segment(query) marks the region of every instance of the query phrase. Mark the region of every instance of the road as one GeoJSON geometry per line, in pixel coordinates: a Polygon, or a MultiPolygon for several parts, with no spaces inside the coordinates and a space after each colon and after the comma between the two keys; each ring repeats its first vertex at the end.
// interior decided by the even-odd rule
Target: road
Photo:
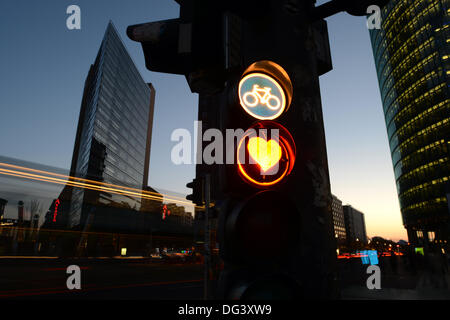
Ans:
{"type": "Polygon", "coordinates": [[[147,260],[139,259],[107,259],[103,260],[97,259],[72,260],[34,259],[1,259],[0,264],[0,299],[85,299],[143,299],[162,300],[201,299],[203,294],[203,265],[199,264],[152,263],[147,260]],[[68,265],[79,265],[81,272],[81,290],[69,290],[66,285],[67,278],[71,275],[66,273],[68,265]]]}
{"type": "MultiPolygon", "coordinates": [[[[7,258],[0,258],[0,299],[122,299],[171,300],[201,300],[203,296],[203,265],[199,263],[182,263],[152,262],[147,259],[81,259],[7,258]],[[66,285],[67,278],[71,276],[65,272],[69,265],[78,265],[81,270],[81,290],[69,290],[66,285]]],[[[442,277],[438,277],[434,274],[411,272],[400,257],[393,270],[389,260],[384,258],[380,260],[381,278],[381,290],[369,290],[365,284],[369,276],[366,271],[368,265],[362,265],[361,260],[353,259],[338,262],[341,293],[341,298],[345,300],[365,299],[450,299],[450,277],[448,273],[442,277]]]]}

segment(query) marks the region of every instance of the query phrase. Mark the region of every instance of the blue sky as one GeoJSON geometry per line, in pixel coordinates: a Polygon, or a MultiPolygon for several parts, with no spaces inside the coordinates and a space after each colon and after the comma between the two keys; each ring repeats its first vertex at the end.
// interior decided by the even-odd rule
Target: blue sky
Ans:
{"type": "MultiPolygon", "coordinates": [[[[174,166],[170,160],[170,151],[175,143],[170,141],[171,132],[177,128],[185,128],[193,132],[193,123],[197,116],[197,95],[190,92],[184,77],[151,72],[146,69],[140,45],[128,39],[125,33],[127,25],[178,17],[178,6],[175,1],[159,0],[136,0],[128,1],[112,0],[68,1],[44,0],[40,1],[2,0],[0,4],[2,15],[0,30],[1,43],[0,60],[1,113],[0,122],[0,155],[67,169],[70,165],[84,81],[90,65],[94,60],[109,19],[113,21],[125,45],[145,80],[152,83],[156,90],[156,97],[149,184],[159,189],[187,193],[185,185],[194,175],[194,166],[174,166]],[[66,25],[66,7],[76,3],[81,9],[81,30],[67,30],[66,25]]],[[[320,79],[332,192],[339,198],[364,212],[369,236],[378,235],[394,239],[407,238],[402,225],[375,69],[365,18],[340,13],[328,19],[332,57],[334,69],[320,79]]]]}

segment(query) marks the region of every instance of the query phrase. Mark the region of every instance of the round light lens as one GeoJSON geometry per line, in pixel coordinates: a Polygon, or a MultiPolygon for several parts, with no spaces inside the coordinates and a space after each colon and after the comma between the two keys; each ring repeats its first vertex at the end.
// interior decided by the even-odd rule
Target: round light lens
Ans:
{"type": "Polygon", "coordinates": [[[256,119],[265,120],[272,120],[277,118],[284,112],[286,105],[286,97],[283,89],[279,83],[273,78],[263,73],[255,72],[246,75],[240,80],[238,90],[240,104],[245,111],[256,119]]]}

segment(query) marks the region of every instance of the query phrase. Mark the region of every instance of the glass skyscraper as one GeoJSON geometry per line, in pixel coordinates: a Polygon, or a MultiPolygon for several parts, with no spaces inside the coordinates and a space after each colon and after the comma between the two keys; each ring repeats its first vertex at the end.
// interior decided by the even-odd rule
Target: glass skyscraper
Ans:
{"type": "MultiPolygon", "coordinates": [[[[108,25],[94,64],[90,68],[85,84],[77,130],[74,150],[71,167],[71,176],[134,188],[142,189],[147,188],[154,103],[154,90],[151,84],[145,83],[134,64],[111,21],[108,25]]],[[[72,192],[68,224],[70,228],[83,228],[92,212],[97,211],[95,215],[99,216],[98,207],[112,208],[117,207],[136,210],[140,209],[140,198],[135,198],[128,196],[90,190],[82,188],[74,188],[72,192]]],[[[114,210],[108,210],[112,215],[114,210]]],[[[104,221],[106,226],[109,221],[104,221]]]]}
{"type": "Polygon", "coordinates": [[[403,223],[408,232],[409,241],[417,245],[434,243],[445,248],[450,240],[449,188],[450,170],[449,152],[450,142],[450,97],[449,92],[450,56],[449,48],[450,36],[450,0],[391,0],[382,11],[381,29],[369,31],[371,40],[383,106],[403,223]]]}

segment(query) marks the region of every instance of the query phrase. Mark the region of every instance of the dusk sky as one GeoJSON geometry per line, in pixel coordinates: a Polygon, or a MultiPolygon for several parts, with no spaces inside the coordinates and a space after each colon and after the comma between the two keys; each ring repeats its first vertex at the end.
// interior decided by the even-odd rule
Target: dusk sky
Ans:
{"type": "MultiPolygon", "coordinates": [[[[170,158],[172,148],[176,143],[170,140],[171,132],[179,127],[192,131],[197,115],[197,95],[191,93],[184,77],[151,72],[146,69],[140,44],[129,40],[125,33],[128,25],[178,17],[178,5],[175,1],[161,0],[142,0],[122,1],[118,0],[50,1],[1,0],[0,5],[1,19],[0,36],[2,43],[0,54],[1,115],[0,120],[0,155],[65,169],[70,166],[84,82],[90,66],[94,61],[109,20],[113,21],[124,43],[145,81],[152,83],[156,90],[156,97],[149,179],[149,185],[161,191],[167,190],[185,194],[189,191],[184,185],[194,177],[194,165],[173,165],[170,158]],[[68,30],[66,26],[66,8],[74,3],[81,8],[81,30],[68,30]]],[[[407,239],[402,223],[373,57],[365,18],[341,13],[327,19],[334,69],[320,79],[332,192],[346,204],[350,204],[364,213],[369,237],[380,236],[394,240],[407,239]]]]}

